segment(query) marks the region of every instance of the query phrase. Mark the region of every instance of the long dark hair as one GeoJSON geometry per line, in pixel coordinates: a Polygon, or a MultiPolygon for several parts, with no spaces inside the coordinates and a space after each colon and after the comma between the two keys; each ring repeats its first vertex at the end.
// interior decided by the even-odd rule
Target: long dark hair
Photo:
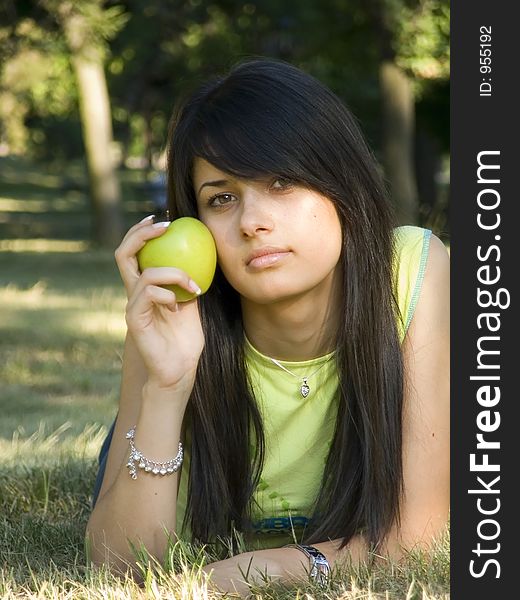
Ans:
{"type": "MultiPolygon", "coordinates": [[[[403,482],[401,453],[402,433],[403,364],[396,320],[399,316],[393,283],[393,231],[395,221],[375,159],[367,146],[352,114],[330,90],[308,74],[283,61],[255,59],[239,63],[226,76],[212,78],[179,104],[172,117],[168,146],[169,209],[172,217],[198,215],[191,170],[195,156],[203,158],[221,170],[245,179],[271,175],[282,177],[319,191],[335,204],[343,232],[342,266],[343,288],[341,313],[344,317],[335,340],[337,369],[339,374],[338,411],[335,432],[306,540],[312,543],[341,537],[345,546],[354,535],[361,533],[374,548],[398,521],[403,482]]],[[[220,535],[228,535],[232,527],[247,530],[252,495],[260,477],[264,454],[262,421],[246,375],[242,320],[239,297],[219,271],[209,292],[199,300],[206,340],[187,417],[193,440],[186,516],[194,538],[206,542],[220,535]]]]}

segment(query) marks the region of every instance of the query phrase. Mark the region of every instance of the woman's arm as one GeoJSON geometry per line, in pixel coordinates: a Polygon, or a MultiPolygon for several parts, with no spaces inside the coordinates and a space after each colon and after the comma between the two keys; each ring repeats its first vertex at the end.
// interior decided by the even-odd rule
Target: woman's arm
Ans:
{"type": "MultiPolygon", "coordinates": [[[[119,408],[113,436],[109,450],[102,484],[98,496],[98,501],[113,484],[128,453],[128,443],[125,438],[126,432],[136,424],[141,404],[142,390],[148,376],[147,369],[131,334],[127,331],[124,347],[122,364],[119,408]]],[[[159,224],[153,225],[153,215],[150,215],[130,229],[115,252],[115,257],[128,299],[133,295],[140,276],[136,256],[137,252],[141,249],[146,241],[160,236],[165,231],[165,227],[159,224]]]]}
{"type": "Polygon", "coordinates": [[[109,448],[103,480],[98,497],[99,501],[113,484],[123,462],[126,458],[128,453],[128,442],[125,438],[126,433],[137,423],[141,402],[143,388],[148,376],[144,363],[129,332],[127,332],[124,347],[121,374],[120,396],[118,412],[113,435],[109,448]]]}
{"type": "MultiPolygon", "coordinates": [[[[262,585],[265,581],[266,576],[273,582],[287,583],[308,580],[310,568],[310,561],[301,550],[291,547],[283,547],[243,553],[228,559],[208,564],[203,570],[210,578],[210,585],[223,592],[236,593],[246,597],[250,589],[249,584],[262,585]]],[[[346,548],[339,550],[341,540],[335,540],[313,544],[313,546],[325,555],[331,567],[338,561],[350,559],[354,565],[365,561],[367,557],[367,549],[364,539],[359,536],[354,536],[346,548]]]]}
{"type": "Polygon", "coordinates": [[[135,560],[130,544],[144,545],[149,553],[161,560],[167,545],[167,534],[175,534],[178,472],[158,477],[138,468],[136,480],[131,478],[127,465],[130,448],[126,433],[136,425],[135,445],[148,459],[163,462],[177,455],[185,409],[194,383],[197,365],[204,342],[196,299],[179,305],[174,293],[160,286],[167,284],[177,284],[193,292],[194,284],[182,270],[167,268],[146,269],[142,274],[138,272],[135,254],[149,238],[159,235],[150,223],[141,223],[131,229],[116,252],[116,258],[128,295],[126,314],[128,328],[122,372],[121,396],[117,422],[109,452],[105,475],[97,502],[87,525],[87,535],[91,561],[95,564],[107,564],[125,572],[135,560]]]}
{"type": "MultiPolygon", "coordinates": [[[[402,501],[400,526],[392,529],[378,555],[399,560],[405,551],[417,546],[428,547],[434,539],[444,532],[448,521],[449,505],[449,426],[450,419],[449,402],[449,257],[443,243],[432,235],[426,271],[418,304],[403,344],[406,384],[403,420],[403,460],[404,494],[402,501]]],[[[278,548],[242,554],[207,566],[205,572],[212,572],[211,581],[221,589],[245,594],[248,588],[241,573],[249,572],[252,578],[261,583],[259,575],[266,572],[276,580],[285,581],[307,576],[309,563],[302,551],[291,548],[278,548]]],[[[336,561],[349,558],[355,563],[368,559],[367,547],[361,536],[355,536],[344,549],[339,550],[339,540],[314,544],[327,558],[332,567],[336,561]]]]}
{"type": "Polygon", "coordinates": [[[443,532],[448,522],[450,491],[450,298],[449,256],[446,249],[440,240],[432,235],[425,276],[418,304],[403,344],[405,372],[405,384],[403,426],[403,461],[404,495],[401,511],[401,527],[393,531],[388,541],[388,551],[398,552],[401,545],[406,548],[425,544],[443,532]]]}
{"type": "MultiPolygon", "coordinates": [[[[136,480],[132,479],[126,465],[129,455],[129,443],[125,436],[128,430],[136,424],[135,446],[148,458],[159,461],[164,461],[176,455],[181,437],[182,420],[191,388],[186,390],[163,388],[153,382],[148,382],[143,386],[142,397],[137,417],[125,432],[118,436],[116,427],[109,457],[113,464],[107,463],[107,471],[101,492],[87,525],[91,561],[95,564],[109,564],[116,570],[124,572],[135,563],[136,558],[132,552],[130,541],[138,547],[142,544],[150,554],[162,560],[168,541],[167,534],[174,535],[176,522],[176,503],[179,472],[164,476],[156,476],[138,469],[136,480]],[[122,461],[117,463],[121,455],[122,461]]],[[[126,422],[125,410],[120,409],[118,424],[126,422]]]]}

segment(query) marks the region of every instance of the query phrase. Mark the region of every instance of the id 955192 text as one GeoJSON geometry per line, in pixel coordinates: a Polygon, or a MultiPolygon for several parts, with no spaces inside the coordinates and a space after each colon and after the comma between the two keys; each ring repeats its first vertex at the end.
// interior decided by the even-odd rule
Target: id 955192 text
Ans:
{"type": "Polygon", "coordinates": [[[479,89],[479,95],[482,97],[491,97],[492,93],[492,79],[491,75],[492,71],[492,26],[480,26],[480,49],[479,53],[480,57],[480,69],[481,79],[479,89]]]}

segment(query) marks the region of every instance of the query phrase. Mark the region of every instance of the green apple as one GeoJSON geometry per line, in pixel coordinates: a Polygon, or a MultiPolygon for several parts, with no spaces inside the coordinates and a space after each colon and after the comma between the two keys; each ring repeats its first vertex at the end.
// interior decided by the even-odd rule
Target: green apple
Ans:
{"type": "MultiPolygon", "coordinates": [[[[192,280],[196,282],[204,293],[209,289],[215,273],[216,265],[216,248],[214,240],[210,231],[200,220],[190,217],[182,217],[173,221],[162,235],[147,241],[144,246],[137,254],[137,258],[140,270],[152,267],[176,267],[186,272],[192,280]]],[[[176,295],[178,302],[185,302],[196,297],[196,295],[177,285],[164,285],[164,287],[173,291],[176,295]]]]}

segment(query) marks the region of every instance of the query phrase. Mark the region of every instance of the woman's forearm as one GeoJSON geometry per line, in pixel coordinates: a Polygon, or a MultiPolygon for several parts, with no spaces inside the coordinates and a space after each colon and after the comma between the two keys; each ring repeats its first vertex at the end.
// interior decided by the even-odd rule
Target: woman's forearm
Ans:
{"type": "Polygon", "coordinates": [[[124,347],[121,373],[120,396],[117,419],[109,450],[102,484],[98,498],[98,502],[113,484],[128,454],[128,441],[124,438],[127,431],[136,424],[142,401],[142,389],[148,377],[147,370],[130,333],[127,332],[124,347]]]}
{"type": "MultiPolygon", "coordinates": [[[[283,547],[242,553],[228,559],[208,564],[203,569],[210,577],[210,585],[223,592],[236,592],[243,596],[248,594],[250,585],[263,585],[268,580],[280,583],[289,583],[308,578],[310,571],[310,560],[303,551],[293,547],[283,547]]],[[[342,566],[367,564],[375,560],[376,562],[389,560],[396,563],[405,556],[407,550],[420,544],[426,550],[434,539],[428,536],[423,539],[419,536],[407,541],[403,540],[395,527],[381,548],[375,553],[369,552],[369,547],[362,535],[355,535],[345,547],[340,549],[341,539],[311,544],[325,556],[332,570],[342,566]]]]}
{"type": "MultiPolygon", "coordinates": [[[[236,592],[242,595],[246,595],[251,584],[262,585],[266,578],[274,582],[287,583],[308,579],[310,569],[310,560],[302,551],[292,547],[283,547],[243,553],[228,559],[206,565],[203,570],[210,576],[211,585],[223,592],[236,592]]],[[[312,544],[324,554],[332,569],[339,561],[346,560],[355,564],[365,561],[368,556],[365,543],[361,536],[355,536],[344,549],[339,550],[340,540],[312,544]]]]}
{"type": "Polygon", "coordinates": [[[125,434],[131,427],[136,426],[135,445],[148,459],[162,462],[175,457],[181,437],[182,421],[189,394],[189,389],[173,390],[160,388],[149,381],[143,386],[142,399],[137,416],[133,422],[128,420],[128,414],[123,416],[129,428],[112,443],[117,442],[119,453],[123,447],[123,456],[116,473],[112,473],[113,480],[96,504],[87,526],[87,534],[91,560],[95,564],[109,564],[126,571],[126,564],[136,562],[129,541],[138,547],[142,544],[152,556],[162,559],[167,546],[167,534],[175,533],[176,505],[179,472],[162,476],[145,472],[138,468],[136,480],[131,478],[127,466],[130,450],[125,434]]]}

